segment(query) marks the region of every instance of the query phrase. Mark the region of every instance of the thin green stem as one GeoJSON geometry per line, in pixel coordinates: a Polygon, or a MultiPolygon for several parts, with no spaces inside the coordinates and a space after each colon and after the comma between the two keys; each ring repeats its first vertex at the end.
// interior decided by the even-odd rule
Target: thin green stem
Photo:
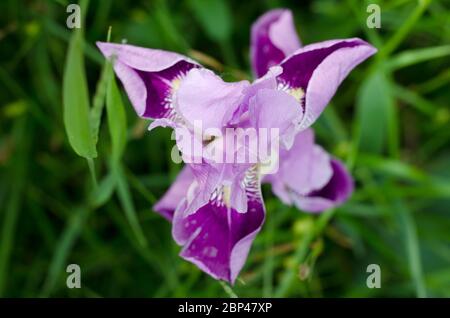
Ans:
{"type": "Polygon", "coordinates": [[[94,189],[97,189],[98,187],[98,183],[96,175],[95,168],[94,160],[91,158],[87,158],[87,162],[88,164],[89,170],[91,177],[94,189]]]}
{"type": "MultiPolygon", "coordinates": [[[[330,220],[334,214],[336,210],[332,209],[321,214],[317,220],[313,228],[304,236],[302,240],[299,244],[297,249],[293,257],[295,264],[301,264],[307,256],[309,249],[309,247],[313,240],[321,234],[330,220]]],[[[275,297],[285,297],[291,288],[295,281],[296,275],[296,267],[289,267],[285,272],[282,277],[280,285],[275,293],[275,297]]]]}
{"type": "Polygon", "coordinates": [[[223,288],[225,292],[230,298],[238,298],[238,297],[231,287],[223,281],[219,281],[219,282],[223,288]]]}

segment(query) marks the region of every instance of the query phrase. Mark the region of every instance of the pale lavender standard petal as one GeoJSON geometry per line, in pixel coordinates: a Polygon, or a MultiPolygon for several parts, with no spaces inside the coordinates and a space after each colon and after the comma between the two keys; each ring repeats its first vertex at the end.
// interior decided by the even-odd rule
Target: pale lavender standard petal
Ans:
{"type": "Polygon", "coordinates": [[[181,171],[166,193],[164,195],[153,207],[153,210],[161,215],[170,221],[172,220],[174,212],[182,200],[187,196],[188,190],[194,181],[194,175],[192,171],[190,166],[185,166],[181,171]]]}
{"type": "Polygon", "coordinates": [[[97,42],[97,45],[105,57],[109,59],[114,57],[114,70],[121,81],[138,115],[145,118],[169,118],[174,116],[173,105],[173,94],[177,89],[181,80],[190,69],[200,67],[196,62],[182,55],[172,52],[154,49],[143,48],[131,45],[97,42]]]}
{"type": "MultiPolygon", "coordinates": [[[[282,91],[270,89],[260,89],[250,101],[249,110],[249,115],[252,126],[253,127],[259,130],[259,134],[263,133],[262,127],[268,134],[272,134],[272,129],[277,129],[279,139],[287,148],[291,147],[296,133],[295,128],[302,119],[303,115],[302,109],[298,107],[297,101],[290,95],[282,91]]],[[[272,142],[271,137],[269,137],[270,144],[272,142]]]]}
{"type": "Polygon", "coordinates": [[[279,84],[279,88],[288,92],[297,99],[304,110],[304,117],[302,121],[298,126],[298,130],[302,130],[312,125],[322,112],[331,99],[340,84],[352,69],[376,52],[376,49],[366,42],[357,38],[327,41],[306,46],[298,50],[281,62],[280,65],[283,69],[282,74],[278,76],[279,84]]]}
{"type": "Polygon", "coordinates": [[[343,165],[338,160],[334,159],[321,147],[314,143],[314,134],[312,129],[307,129],[296,136],[293,146],[290,150],[281,150],[280,155],[279,170],[274,174],[268,175],[264,178],[264,182],[271,183],[273,192],[286,204],[294,204],[302,210],[309,212],[319,212],[343,203],[351,194],[353,190],[353,182],[351,177],[343,165]]]}
{"type": "Polygon", "coordinates": [[[203,129],[214,128],[222,128],[231,120],[243,97],[243,91],[251,84],[247,81],[243,81],[232,83],[225,82],[211,71],[204,69],[192,69],[186,76],[180,85],[176,95],[175,106],[177,112],[187,123],[194,124],[196,121],[201,123],[203,129]]]}
{"type": "MultiPolygon", "coordinates": [[[[254,238],[261,229],[265,216],[265,208],[260,193],[259,180],[248,181],[246,186],[247,200],[247,213],[240,213],[227,205],[226,195],[220,187],[206,205],[202,206],[194,213],[186,217],[183,211],[186,202],[182,203],[176,211],[174,216],[172,233],[176,242],[183,247],[180,256],[196,265],[202,270],[215,278],[234,283],[245,262],[254,238]]],[[[254,174],[252,178],[258,178],[254,174]]]]}
{"type": "Polygon", "coordinates": [[[243,97],[241,101],[240,105],[234,114],[230,124],[241,124],[241,126],[245,126],[244,122],[248,119],[249,115],[248,113],[250,101],[261,89],[271,89],[276,90],[278,85],[277,80],[277,76],[282,73],[282,68],[278,66],[275,66],[270,68],[264,76],[259,78],[254,81],[248,86],[243,90],[243,97]]]}
{"type": "Polygon", "coordinates": [[[263,15],[252,25],[251,34],[251,59],[253,71],[256,77],[261,77],[267,72],[270,67],[276,65],[281,62],[284,58],[300,48],[301,44],[295,29],[291,10],[281,9],[276,9],[268,12],[263,15]]]}

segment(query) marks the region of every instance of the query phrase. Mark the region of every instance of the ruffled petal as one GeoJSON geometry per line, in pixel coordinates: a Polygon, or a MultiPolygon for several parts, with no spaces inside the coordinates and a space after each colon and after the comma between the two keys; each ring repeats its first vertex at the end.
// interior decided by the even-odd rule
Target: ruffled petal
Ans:
{"type": "Polygon", "coordinates": [[[277,89],[278,84],[277,80],[277,76],[282,73],[282,68],[278,66],[271,67],[269,70],[264,76],[257,79],[249,86],[244,89],[243,93],[243,97],[239,107],[233,116],[231,124],[240,124],[240,126],[245,126],[244,122],[248,119],[249,115],[248,113],[250,101],[261,89],[277,89]],[[246,116],[246,118],[243,117],[246,116]]]}
{"type": "Polygon", "coordinates": [[[306,46],[298,50],[284,60],[280,65],[283,69],[282,74],[278,76],[279,84],[279,88],[286,91],[296,98],[304,109],[304,117],[300,124],[299,122],[298,131],[309,127],[317,119],[331,99],[340,84],[352,69],[376,52],[376,49],[366,42],[357,38],[350,39],[327,41],[306,46]]]}
{"type": "Polygon", "coordinates": [[[203,129],[214,128],[221,128],[228,123],[239,106],[243,95],[243,90],[250,85],[248,81],[244,81],[233,83],[224,82],[219,76],[215,75],[212,71],[204,69],[195,69],[190,71],[181,83],[176,96],[176,110],[186,122],[191,124],[200,123],[203,129]]]}
{"type": "Polygon", "coordinates": [[[200,67],[196,62],[180,54],[154,49],[143,48],[131,45],[97,42],[97,46],[106,58],[114,57],[114,70],[121,81],[138,115],[145,118],[169,118],[174,116],[173,107],[173,97],[174,93],[178,88],[180,81],[188,71],[194,68],[200,67]]]}
{"type": "Polygon", "coordinates": [[[254,238],[261,228],[265,217],[265,210],[260,191],[259,182],[255,170],[250,170],[244,180],[247,199],[247,213],[239,213],[228,205],[228,195],[223,188],[218,188],[208,202],[192,214],[185,216],[186,202],[183,202],[175,212],[172,232],[175,240],[178,244],[183,246],[180,256],[196,265],[202,270],[216,279],[221,279],[233,284],[244,264],[254,238]]]}
{"type": "Polygon", "coordinates": [[[281,9],[276,9],[268,12],[261,16],[253,25],[251,31],[251,58],[253,70],[256,77],[261,77],[267,72],[270,67],[278,64],[287,56],[291,54],[301,46],[300,41],[296,32],[291,10],[281,9]]]}

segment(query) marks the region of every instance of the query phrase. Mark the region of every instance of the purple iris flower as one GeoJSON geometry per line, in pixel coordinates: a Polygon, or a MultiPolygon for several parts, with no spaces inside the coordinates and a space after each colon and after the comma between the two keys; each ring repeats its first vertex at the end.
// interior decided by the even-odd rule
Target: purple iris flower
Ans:
{"type": "MultiPolygon", "coordinates": [[[[261,193],[261,181],[271,183],[273,191],[285,204],[293,204],[305,211],[318,212],[342,203],[349,197],[353,188],[352,180],[342,163],[333,158],[314,142],[314,135],[310,127],[322,112],[347,74],[357,65],[376,52],[372,46],[358,38],[327,41],[302,47],[294,27],[292,13],[288,10],[280,9],[267,12],[254,23],[251,33],[251,56],[253,71],[257,79],[252,83],[245,81],[229,83],[189,58],[175,53],[120,44],[97,43],[106,58],[114,57],[114,68],[139,116],[155,120],[149,127],[170,126],[178,135],[187,130],[192,138],[188,144],[184,138],[177,138],[177,144],[185,160],[192,154],[191,146],[206,150],[196,162],[187,164],[167,192],[154,207],[156,211],[172,222],[172,233],[176,242],[183,247],[180,256],[196,265],[214,278],[234,283],[247,258],[252,242],[264,223],[265,209],[261,193]],[[275,159],[279,165],[278,171],[264,176],[259,156],[257,163],[221,163],[212,161],[207,150],[222,143],[221,133],[229,128],[278,129],[281,148],[275,159]],[[219,133],[195,138],[195,121],[201,121],[203,130],[214,129],[219,133]]],[[[237,149],[247,149],[248,145],[244,143],[237,149]]],[[[230,151],[224,146],[224,154],[230,151]]]]}

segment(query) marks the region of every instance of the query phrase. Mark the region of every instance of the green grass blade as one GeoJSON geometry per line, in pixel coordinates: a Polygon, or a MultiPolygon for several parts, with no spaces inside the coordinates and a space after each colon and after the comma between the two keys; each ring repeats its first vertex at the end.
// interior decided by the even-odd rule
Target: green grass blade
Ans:
{"type": "Polygon", "coordinates": [[[0,240],[0,297],[3,296],[6,290],[9,265],[11,257],[12,248],[14,244],[14,236],[16,232],[16,225],[18,220],[19,214],[23,200],[22,196],[26,181],[28,155],[27,154],[29,146],[29,137],[26,132],[26,120],[23,118],[16,122],[15,133],[17,138],[16,142],[20,146],[14,160],[12,161],[11,176],[11,180],[15,180],[11,184],[11,188],[9,196],[9,200],[3,215],[0,240]]]}
{"type": "Polygon", "coordinates": [[[108,125],[111,138],[112,148],[112,165],[114,166],[118,164],[125,148],[127,140],[127,127],[125,109],[121,97],[119,89],[118,89],[114,75],[110,66],[108,66],[109,70],[106,102],[108,125]]]}
{"type": "Polygon", "coordinates": [[[403,87],[399,85],[394,85],[393,90],[394,93],[397,98],[412,106],[417,110],[423,114],[428,116],[432,118],[436,115],[438,111],[438,107],[433,103],[420,96],[420,95],[413,91],[403,87]]]}
{"type": "MultiPolygon", "coordinates": [[[[109,62],[105,61],[103,65],[99,81],[98,81],[92,103],[93,106],[90,112],[90,122],[95,146],[98,141],[98,136],[101,123],[101,119],[103,112],[108,88],[109,80],[110,69],[109,62]]],[[[111,34],[111,26],[108,31],[107,38],[107,42],[111,41],[110,40],[111,34]]]]}
{"type": "Polygon", "coordinates": [[[58,283],[66,264],[67,259],[76,241],[80,235],[83,226],[89,214],[89,209],[82,207],[75,210],[72,216],[69,220],[63,232],[53,255],[45,282],[41,293],[41,297],[47,297],[51,295],[58,283]]]}
{"type": "Polygon", "coordinates": [[[411,213],[399,200],[396,205],[398,209],[399,220],[403,235],[403,240],[405,245],[408,261],[410,273],[413,280],[416,292],[416,296],[420,298],[427,297],[424,276],[422,269],[422,264],[420,254],[419,240],[418,239],[416,226],[413,215],[411,213]]]}
{"type": "MultiPolygon", "coordinates": [[[[329,210],[322,213],[316,221],[313,228],[303,237],[298,246],[293,257],[294,263],[298,265],[302,263],[306,257],[308,253],[310,245],[317,236],[321,234],[334,214],[335,210],[329,210]]],[[[275,292],[275,297],[285,297],[288,293],[292,286],[296,280],[296,268],[292,268],[290,267],[284,272],[279,285],[275,292]]]]}
{"type": "Polygon", "coordinates": [[[92,131],[92,135],[94,144],[97,144],[98,140],[98,136],[101,123],[101,119],[105,103],[108,82],[107,73],[107,67],[106,62],[102,69],[101,75],[98,83],[96,89],[92,103],[93,106],[90,112],[90,122],[92,131]]]}
{"type": "Polygon", "coordinates": [[[134,233],[137,240],[142,247],[147,247],[147,241],[144,234],[139,222],[128,184],[121,167],[117,166],[116,172],[117,188],[117,192],[118,196],[126,217],[134,233]]]}
{"type": "Polygon", "coordinates": [[[219,282],[227,295],[231,298],[238,298],[238,297],[231,287],[226,283],[223,281],[219,281],[219,282]]]}
{"type": "Polygon", "coordinates": [[[431,47],[412,50],[404,51],[393,57],[388,61],[388,66],[391,70],[395,70],[413,65],[415,64],[450,55],[450,45],[442,45],[444,46],[431,47]]]}
{"type": "Polygon", "coordinates": [[[414,26],[425,11],[431,2],[431,0],[419,0],[417,5],[411,14],[402,25],[396,32],[386,43],[379,52],[377,56],[380,60],[384,59],[397,49],[397,48],[408,34],[414,26]]]}
{"type": "Polygon", "coordinates": [[[116,181],[115,174],[111,172],[100,182],[98,187],[92,193],[91,198],[91,202],[94,207],[98,207],[101,206],[107,202],[111,197],[114,192],[116,185],[116,181]]]}

